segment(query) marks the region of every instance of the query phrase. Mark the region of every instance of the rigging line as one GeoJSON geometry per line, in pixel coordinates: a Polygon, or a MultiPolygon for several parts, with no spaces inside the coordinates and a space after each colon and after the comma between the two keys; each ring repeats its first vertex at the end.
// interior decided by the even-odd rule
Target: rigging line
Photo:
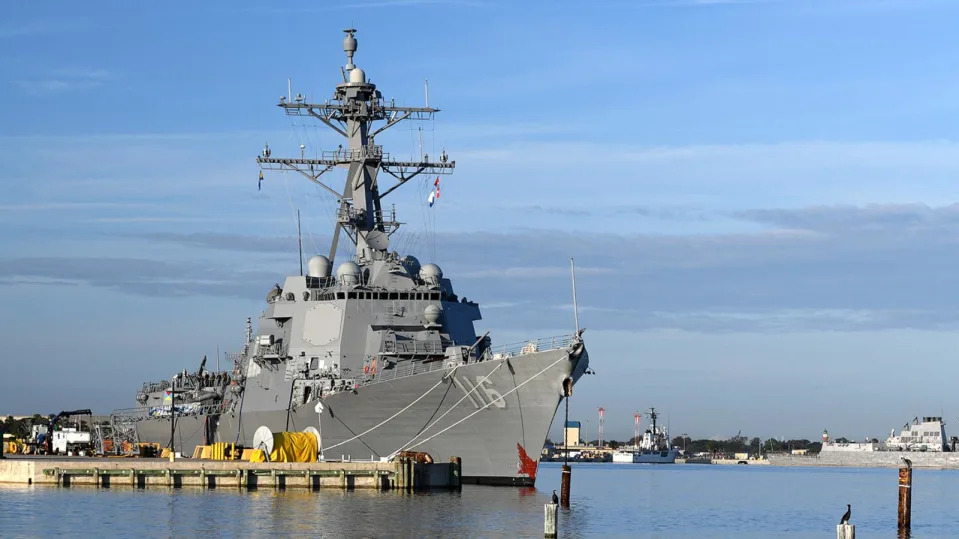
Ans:
{"type": "Polygon", "coordinates": [[[471,394],[481,387],[483,383],[487,381],[497,370],[505,364],[505,360],[493,369],[482,380],[478,382],[468,391],[464,391],[465,395],[438,418],[430,423],[408,441],[404,446],[405,447],[412,443],[424,433],[433,427],[449,413],[456,409],[457,406],[465,400],[470,397],[471,394]]]}
{"type": "Polygon", "coordinates": [[[430,246],[430,233],[429,222],[432,209],[424,200],[424,195],[426,195],[428,191],[428,178],[421,176],[418,183],[420,194],[420,202],[422,222],[422,226],[424,238],[424,245],[427,255],[432,263],[433,260],[433,255],[429,248],[430,246]]]}
{"type": "Polygon", "coordinates": [[[431,436],[413,445],[403,447],[390,455],[393,456],[404,450],[408,450],[423,444],[455,427],[484,410],[498,401],[503,399],[510,394],[518,390],[560,362],[569,358],[567,353],[534,375],[511,390],[481,407],[465,417],[431,436]]]}
{"type": "Polygon", "coordinates": [[[447,387],[445,392],[437,407],[422,428],[416,434],[413,439],[417,437],[423,432],[429,428],[432,424],[433,419],[439,411],[442,406],[444,401],[455,384],[451,382],[447,387]]]}
{"type": "MultiPolygon", "coordinates": [[[[292,197],[289,187],[289,178],[284,174],[284,184],[286,192],[287,193],[291,209],[293,222],[294,226],[297,226],[296,208],[294,203],[292,197]]],[[[296,241],[299,241],[298,237],[296,241]]]]}
{"type": "Polygon", "coordinates": [[[410,408],[429,394],[434,389],[445,382],[448,376],[452,376],[452,374],[460,366],[456,366],[454,369],[445,375],[433,386],[405,407],[381,422],[367,430],[351,438],[328,447],[322,448],[325,450],[331,449],[353,441],[369,433],[392,420],[410,408]]]}

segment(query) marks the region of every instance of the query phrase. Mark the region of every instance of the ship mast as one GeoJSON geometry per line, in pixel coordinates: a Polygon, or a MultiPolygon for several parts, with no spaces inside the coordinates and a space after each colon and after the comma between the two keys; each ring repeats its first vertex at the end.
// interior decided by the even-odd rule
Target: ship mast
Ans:
{"type": "Polygon", "coordinates": [[[347,145],[331,151],[322,151],[317,158],[290,158],[272,157],[267,147],[257,161],[260,168],[266,170],[289,170],[297,172],[324,188],[337,198],[339,205],[329,258],[332,263],[336,252],[340,234],[343,230],[356,246],[356,259],[361,262],[386,259],[388,255],[389,237],[400,225],[394,215],[384,218],[381,200],[394,190],[419,174],[451,174],[456,161],[449,161],[444,150],[438,162],[430,161],[426,154],[417,161],[394,160],[374,141],[377,135],[404,120],[430,120],[439,109],[424,107],[405,107],[385,102],[374,84],[368,81],[365,72],[352,62],[357,48],[356,29],[347,29],[342,45],[348,61],[342,70],[343,82],[337,85],[333,98],[323,103],[307,103],[299,92],[290,102],[282,96],[278,105],[290,116],[308,116],[319,120],[346,139],[347,145]],[[347,170],[345,185],[341,190],[335,189],[319,178],[337,166],[347,170]],[[380,169],[397,181],[382,188],[377,179],[380,169]]]}

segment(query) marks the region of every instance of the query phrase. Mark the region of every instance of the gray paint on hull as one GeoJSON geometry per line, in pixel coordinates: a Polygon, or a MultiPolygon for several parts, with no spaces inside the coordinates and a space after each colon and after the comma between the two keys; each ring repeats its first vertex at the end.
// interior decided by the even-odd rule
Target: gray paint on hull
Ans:
{"type": "MultiPolygon", "coordinates": [[[[326,459],[338,459],[342,456],[363,459],[386,457],[409,445],[411,439],[420,432],[417,441],[440,435],[410,449],[429,453],[438,462],[457,456],[463,458],[463,475],[480,481],[531,485],[535,479],[520,473],[520,445],[532,461],[537,461],[549,428],[562,397],[562,381],[568,376],[578,379],[589,364],[585,349],[579,359],[569,359],[567,350],[557,349],[505,359],[480,362],[458,367],[451,380],[444,380],[446,369],[360,387],[356,392],[343,392],[323,398],[325,408],[320,426],[326,459]],[[416,404],[379,427],[353,441],[340,444],[376,426],[421,396],[416,404]],[[488,376],[488,380],[465,399],[468,384],[475,385],[488,376]],[[505,403],[502,408],[494,404],[477,411],[491,402],[505,403]],[[443,430],[464,419],[461,423],[440,434],[443,430]],[[530,379],[527,383],[512,393],[506,394],[530,379]],[[496,401],[497,395],[506,395],[501,401],[496,401]]],[[[286,409],[263,412],[228,413],[221,416],[213,440],[251,445],[253,432],[263,424],[275,432],[288,430],[286,409]]],[[[192,418],[194,423],[178,423],[177,441],[184,440],[181,452],[192,453],[192,446],[203,442],[202,418],[192,418]],[[179,432],[179,425],[192,425],[190,434],[179,432]]],[[[298,431],[320,424],[312,401],[298,407],[289,415],[289,430],[298,431]]],[[[141,437],[159,434],[169,440],[169,420],[150,420],[138,424],[141,437]]]]}

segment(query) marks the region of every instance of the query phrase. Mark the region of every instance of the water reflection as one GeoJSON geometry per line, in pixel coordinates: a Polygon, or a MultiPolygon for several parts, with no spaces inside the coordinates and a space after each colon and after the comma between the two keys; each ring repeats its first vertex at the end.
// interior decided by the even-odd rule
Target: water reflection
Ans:
{"type": "MultiPolygon", "coordinates": [[[[312,492],[303,490],[167,489],[16,487],[0,487],[0,529],[3,537],[73,534],[149,537],[191,536],[222,537],[232,536],[407,537],[542,537],[543,506],[560,483],[559,465],[543,464],[536,489],[464,485],[463,491],[407,494],[360,490],[349,493],[335,488],[312,492]]],[[[573,466],[571,509],[560,511],[559,526],[562,537],[792,537],[831,536],[847,502],[855,508],[852,520],[860,536],[896,538],[896,470],[878,469],[738,467],[698,465],[655,466],[602,464],[573,466]]],[[[950,501],[959,479],[958,470],[917,470],[914,477],[912,538],[951,537],[959,527],[959,509],[950,501]]]]}

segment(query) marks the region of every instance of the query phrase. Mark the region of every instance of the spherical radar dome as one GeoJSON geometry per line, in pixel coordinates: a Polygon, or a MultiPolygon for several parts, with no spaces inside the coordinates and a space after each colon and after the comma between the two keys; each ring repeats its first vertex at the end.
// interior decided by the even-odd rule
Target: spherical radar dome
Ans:
{"type": "Polygon", "coordinates": [[[430,262],[429,264],[423,265],[419,273],[420,279],[429,284],[435,286],[441,282],[443,275],[441,268],[437,265],[430,262]]]}
{"type": "Polygon", "coordinates": [[[318,255],[317,256],[311,257],[308,262],[308,272],[309,276],[322,278],[329,277],[331,273],[331,262],[326,256],[318,255]]]}
{"type": "Polygon", "coordinates": [[[438,306],[434,305],[428,305],[424,310],[424,317],[428,324],[436,324],[438,321],[443,310],[438,306]]]}
{"type": "Polygon", "coordinates": [[[346,284],[359,284],[360,268],[356,263],[350,261],[341,264],[337,270],[337,279],[346,284]]]}

